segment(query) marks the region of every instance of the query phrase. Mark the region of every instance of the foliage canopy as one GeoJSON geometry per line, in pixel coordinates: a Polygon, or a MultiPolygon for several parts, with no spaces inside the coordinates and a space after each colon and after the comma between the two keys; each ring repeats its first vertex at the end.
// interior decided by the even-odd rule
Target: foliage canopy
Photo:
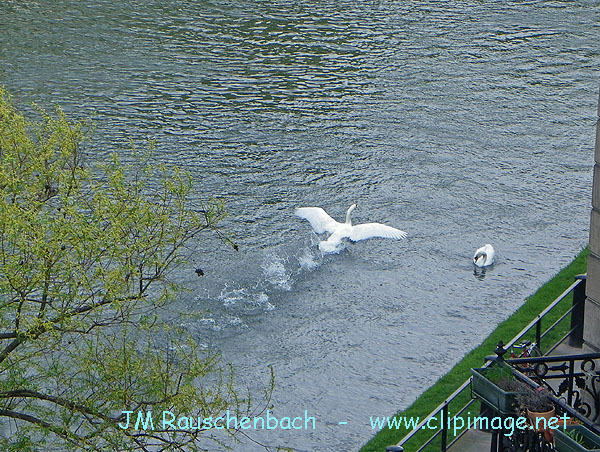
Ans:
{"type": "Polygon", "coordinates": [[[126,419],[123,410],[184,413],[202,418],[215,417],[227,409],[237,413],[248,412],[250,403],[237,397],[229,369],[224,368],[215,354],[201,350],[182,329],[166,326],[156,314],[181,288],[168,278],[183,261],[183,251],[204,231],[215,231],[225,215],[222,203],[212,200],[201,207],[190,202],[191,180],[183,171],[157,168],[147,165],[124,165],[114,156],[107,163],[93,167],[84,164],[81,147],[87,124],[70,121],[59,108],[53,115],[40,110],[41,120],[29,121],[15,108],[6,92],[0,87],[0,418],[2,422],[0,449],[5,450],[204,450],[206,438],[221,441],[212,431],[181,429],[134,430],[118,427],[126,419]]]}

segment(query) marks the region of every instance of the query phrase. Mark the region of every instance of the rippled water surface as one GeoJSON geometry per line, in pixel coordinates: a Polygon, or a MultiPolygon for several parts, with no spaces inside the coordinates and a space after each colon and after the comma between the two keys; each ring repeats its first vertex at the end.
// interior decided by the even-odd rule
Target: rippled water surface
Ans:
{"type": "MultiPolygon", "coordinates": [[[[209,194],[225,197],[230,215],[224,227],[236,237],[239,254],[208,240],[193,258],[207,275],[198,279],[192,269],[179,275],[193,291],[179,302],[192,312],[206,312],[188,325],[199,341],[221,348],[224,358],[237,366],[240,382],[257,389],[267,382],[267,365],[275,366],[275,415],[294,416],[306,410],[317,419],[317,430],[257,432],[256,438],[269,445],[286,445],[301,451],[356,450],[371,437],[369,415],[389,415],[406,406],[522,303],[525,298],[569,261],[587,242],[599,68],[600,5],[598,1],[497,2],[371,1],[85,1],[4,1],[0,3],[0,79],[21,106],[33,101],[47,108],[58,103],[74,117],[93,117],[96,129],[87,147],[92,161],[116,150],[127,156],[128,140],[155,139],[159,160],[185,166],[197,178],[199,198],[209,194]],[[295,206],[321,206],[340,221],[352,202],[358,202],[355,221],[383,221],[409,232],[408,241],[371,241],[353,245],[337,255],[321,257],[308,224],[292,216],[295,206]],[[498,262],[483,278],[474,276],[470,259],[474,250],[488,241],[497,248],[498,262]]],[[[259,447],[244,443],[235,450],[251,451],[259,447]]]]}

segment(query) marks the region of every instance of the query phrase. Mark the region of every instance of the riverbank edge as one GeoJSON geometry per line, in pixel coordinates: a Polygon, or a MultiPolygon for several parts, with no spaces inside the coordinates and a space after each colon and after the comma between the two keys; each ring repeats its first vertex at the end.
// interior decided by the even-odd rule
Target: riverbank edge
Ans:
{"type": "MultiPolygon", "coordinates": [[[[547,306],[572,284],[576,275],[583,274],[587,272],[587,262],[588,248],[586,247],[576,255],[572,262],[562,269],[552,278],[543,285],[533,294],[526,298],[525,302],[507,319],[500,323],[494,331],[477,347],[468,353],[448,372],[424,392],[407,408],[396,413],[394,417],[418,417],[423,418],[432,411],[460,386],[465,380],[471,376],[470,368],[482,366],[485,356],[492,354],[499,340],[506,342],[517,334],[547,306]]],[[[405,429],[393,429],[385,428],[377,432],[358,452],[384,452],[387,446],[396,444],[410,431],[405,429]]]]}

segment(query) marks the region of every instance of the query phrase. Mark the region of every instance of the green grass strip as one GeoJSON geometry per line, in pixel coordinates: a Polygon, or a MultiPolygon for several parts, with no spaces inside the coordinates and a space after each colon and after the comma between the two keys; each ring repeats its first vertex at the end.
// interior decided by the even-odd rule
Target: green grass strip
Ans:
{"type": "MultiPolygon", "coordinates": [[[[459,363],[419,397],[405,410],[399,412],[394,416],[403,418],[418,417],[421,421],[459,387],[471,374],[470,368],[483,366],[485,357],[493,354],[499,339],[507,343],[574,282],[575,276],[586,272],[588,249],[584,248],[571,263],[529,297],[521,307],[509,318],[503,322],[476,348],[467,354],[459,363]]],[[[386,427],[377,433],[359,452],[384,452],[387,446],[396,444],[411,431],[405,428],[391,429],[386,427]]],[[[543,352],[558,341],[570,328],[570,314],[550,333],[542,341],[541,347],[543,352]]],[[[565,299],[542,321],[542,332],[546,329],[572,306],[572,296],[570,295],[565,299]]],[[[406,452],[416,451],[436,431],[432,430],[422,430],[404,447],[406,452]]],[[[449,408],[452,417],[470,398],[470,391],[463,392],[449,408]]],[[[474,415],[479,414],[479,401],[468,409],[474,415]]],[[[440,437],[427,450],[439,450],[440,437]]],[[[535,340],[535,327],[524,338],[535,340]]],[[[450,434],[449,441],[453,438],[450,434]]]]}

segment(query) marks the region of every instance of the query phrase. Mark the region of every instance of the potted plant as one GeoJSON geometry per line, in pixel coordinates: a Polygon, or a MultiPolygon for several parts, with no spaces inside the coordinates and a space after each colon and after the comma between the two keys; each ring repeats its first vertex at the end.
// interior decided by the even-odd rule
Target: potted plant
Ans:
{"type": "Polygon", "coordinates": [[[471,388],[474,396],[480,398],[489,406],[502,414],[508,415],[516,413],[518,405],[516,398],[518,394],[523,393],[527,390],[527,386],[514,378],[511,367],[504,363],[499,363],[491,367],[485,368],[476,368],[470,369],[473,375],[471,388]]]}
{"type": "Polygon", "coordinates": [[[567,425],[553,431],[554,432],[555,450],[558,452],[590,452],[588,451],[600,452],[600,437],[582,425],[567,425]]]}
{"type": "Polygon", "coordinates": [[[555,417],[555,408],[549,392],[545,389],[540,387],[536,389],[527,386],[527,390],[516,397],[522,410],[526,411],[527,415],[534,430],[543,434],[547,441],[552,441],[552,431],[548,425],[551,418],[555,417]]]}

